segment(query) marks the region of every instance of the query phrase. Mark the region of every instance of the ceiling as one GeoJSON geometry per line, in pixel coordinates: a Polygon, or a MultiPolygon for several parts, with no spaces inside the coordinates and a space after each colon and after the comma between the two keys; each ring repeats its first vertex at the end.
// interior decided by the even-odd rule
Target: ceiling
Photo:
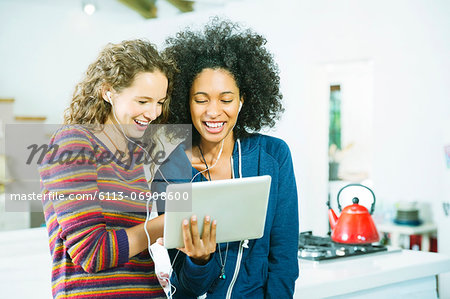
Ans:
{"type": "MultiPolygon", "coordinates": [[[[143,17],[147,19],[156,18],[158,15],[158,8],[156,4],[156,0],[118,0],[119,2],[136,11],[143,17]]],[[[178,9],[181,13],[190,12],[194,10],[194,1],[188,0],[165,0],[169,3],[178,9]]]]}
{"type": "Polygon", "coordinates": [[[221,6],[224,6],[227,2],[236,1],[240,0],[116,0],[123,4],[127,7],[135,11],[140,14],[143,18],[147,19],[156,18],[166,11],[171,10],[176,9],[177,13],[184,13],[221,6]]]}

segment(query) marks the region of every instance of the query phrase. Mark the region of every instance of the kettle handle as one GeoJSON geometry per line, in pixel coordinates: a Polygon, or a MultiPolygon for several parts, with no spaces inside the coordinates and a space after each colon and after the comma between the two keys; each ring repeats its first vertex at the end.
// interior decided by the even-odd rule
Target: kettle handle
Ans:
{"type": "Polygon", "coordinates": [[[337,200],[338,206],[340,213],[342,210],[342,208],[339,200],[340,196],[340,193],[346,188],[352,186],[358,186],[363,187],[369,190],[371,193],[373,197],[373,202],[371,206],[370,213],[371,214],[373,214],[376,200],[374,192],[368,187],[361,184],[349,184],[340,189],[339,193],[338,191],[337,200]]]}

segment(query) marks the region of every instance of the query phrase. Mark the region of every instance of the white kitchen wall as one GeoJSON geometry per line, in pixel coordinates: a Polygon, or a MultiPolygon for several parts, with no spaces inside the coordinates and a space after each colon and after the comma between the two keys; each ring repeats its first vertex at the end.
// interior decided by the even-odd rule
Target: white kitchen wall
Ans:
{"type": "Polygon", "coordinates": [[[374,187],[380,201],[380,208],[400,199],[425,201],[433,203],[444,196],[445,179],[441,170],[442,146],[441,137],[446,129],[442,121],[450,116],[450,91],[447,86],[450,78],[450,40],[450,2],[445,0],[425,1],[420,0],[376,1],[343,0],[291,1],[232,1],[219,11],[205,11],[147,21],[139,18],[135,12],[108,7],[108,1],[97,1],[104,6],[90,18],[81,12],[81,1],[60,1],[0,0],[0,97],[16,98],[15,113],[23,115],[47,115],[49,124],[60,122],[75,84],[104,44],[144,36],[160,46],[166,36],[175,32],[186,24],[206,22],[208,16],[218,13],[243,22],[265,35],[280,67],[286,112],[273,134],[286,140],[290,145],[294,160],[299,188],[301,230],[313,229],[316,233],[323,233],[326,228],[328,117],[327,103],[316,97],[314,91],[314,73],[318,65],[350,61],[373,60],[373,157],[372,166],[374,187]]]}

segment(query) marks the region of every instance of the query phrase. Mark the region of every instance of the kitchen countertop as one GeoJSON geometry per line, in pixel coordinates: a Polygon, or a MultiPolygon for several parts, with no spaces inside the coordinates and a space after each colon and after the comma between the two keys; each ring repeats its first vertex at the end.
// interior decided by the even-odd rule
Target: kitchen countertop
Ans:
{"type": "MultiPolygon", "coordinates": [[[[435,288],[434,276],[439,273],[450,272],[450,257],[440,254],[403,250],[398,252],[378,253],[322,262],[315,262],[299,260],[300,276],[296,283],[296,290],[294,298],[319,298],[342,295],[346,294],[344,298],[349,298],[348,294],[382,287],[385,290],[389,290],[389,285],[410,281],[414,284],[406,286],[410,291],[415,287],[424,286],[422,278],[433,277],[426,286],[435,288]]],[[[0,232],[0,288],[5,298],[51,298],[51,291],[50,275],[51,269],[51,261],[47,238],[46,228],[31,229],[4,232],[0,232]]],[[[416,298],[430,298],[424,296],[416,298]]]]}
{"type": "Polygon", "coordinates": [[[389,252],[377,253],[361,256],[351,257],[321,262],[316,262],[299,260],[300,275],[297,281],[294,298],[320,298],[348,294],[387,286],[395,284],[400,284],[404,282],[417,280],[418,283],[421,278],[433,277],[433,281],[436,274],[450,272],[450,257],[441,254],[426,252],[406,250],[394,251],[389,252]]]}

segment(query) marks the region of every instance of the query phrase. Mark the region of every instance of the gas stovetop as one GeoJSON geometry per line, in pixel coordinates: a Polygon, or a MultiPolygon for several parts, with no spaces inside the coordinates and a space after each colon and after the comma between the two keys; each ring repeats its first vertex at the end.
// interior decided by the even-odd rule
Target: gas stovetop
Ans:
{"type": "Polygon", "coordinates": [[[344,244],[333,242],[330,237],[321,237],[312,235],[311,231],[306,232],[299,233],[299,247],[298,258],[316,261],[326,260],[373,253],[387,251],[387,246],[376,244],[357,244],[359,245],[344,244]]]}

